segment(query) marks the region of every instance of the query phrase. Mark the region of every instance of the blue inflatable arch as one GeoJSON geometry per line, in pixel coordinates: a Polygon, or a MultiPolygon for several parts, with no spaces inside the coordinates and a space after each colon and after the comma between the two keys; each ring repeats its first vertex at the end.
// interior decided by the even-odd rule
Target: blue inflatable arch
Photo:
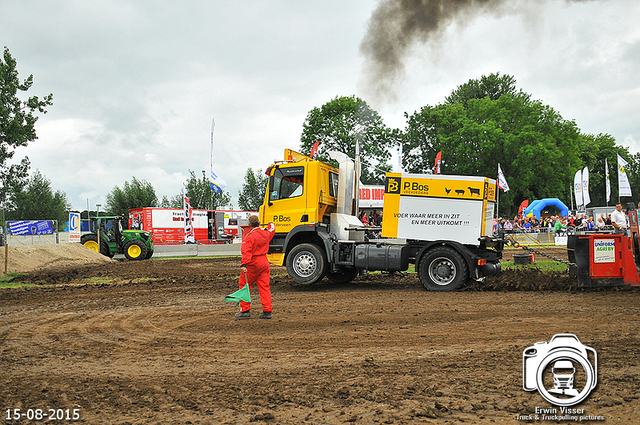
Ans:
{"type": "Polygon", "coordinates": [[[562,202],[557,198],[546,198],[534,201],[525,209],[524,214],[525,217],[529,217],[534,216],[538,219],[542,218],[541,217],[541,212],[548,207],[553,207],[558,211],[560,216],[568,216],[568,207],[562,202]]]}

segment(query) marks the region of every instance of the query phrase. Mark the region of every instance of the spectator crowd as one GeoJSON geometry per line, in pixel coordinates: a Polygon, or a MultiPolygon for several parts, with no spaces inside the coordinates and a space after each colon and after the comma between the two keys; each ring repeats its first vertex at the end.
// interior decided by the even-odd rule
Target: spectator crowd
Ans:
{"type": "MultiPolygon", "coordinates": [[[[613,214],[624,214],[624,218],[616,217],[612,221],[612,214],[601,214],[597,218],[583,213],[565,216],[555,215],[543,217],[539,219],[534,216],[526,217],[519,215],[512,219],[504,218],[493,219],[493,226],[494,234],[498,234],[501,230],[507,233],[538,233],[545,232],[562,233],[568,230],[581,231],[610,230],[624,230],[620,232],[624,234],[629,227],[628,211],[622,211],[622,206],[618,203],[613,214]],[[616,227],[616,220],[620,225],[616,227]]],[[[368,238],[380,238],[380,227],[382,223],[382,214],[374,210],[369,212],[361,211],[358,217],[364,225],[373,228],[365,233],[368,238]]]]}
{"type": "Polygon", "coordinates": [[[377,211],[373,210],[367,214],[365,211],[361,211],[358,217],[363,224],[368,227],[372,227],[372,230],[366,232],[366,237],[369,239],[377,239],[381,237],[381,232],[378,228],[382,225],[382,214],[377,213],[377,211]]]}
{"type": "Polygon", "coordinates": [[[525,217],[517,216],[512,220],[505,218],[494,219],[494,233],[498,233],[501,229],[508,233],[516,233],[563,232],[570,228],[579,231],[589,231],[600,230],[612,225],[611,214],[606,215],[602,214],[595,221],[593,216],[589,216],[586,214],[579,214],[562,217],[558,215],[543,217],[539,220],[535,217],[525,217]]]}

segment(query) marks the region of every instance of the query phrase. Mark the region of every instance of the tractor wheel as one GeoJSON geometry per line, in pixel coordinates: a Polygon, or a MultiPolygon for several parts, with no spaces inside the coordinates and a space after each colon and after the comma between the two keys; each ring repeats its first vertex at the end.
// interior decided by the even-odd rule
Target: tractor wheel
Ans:
{"type": "Polygon", "coordinates": [[[99,246],[98,242],[97,235],[86,235],[82,237],[81,242],[84,246],[95,251],[103,255],[111,257],[109,249],[107,244],[105,243],[100,244],[100,249],[98,248],[99,246]]]}
{"type": "Polygon", "coordinates": [[[325,256],[317,245],[306,243],[294,247],[287,256],[286,264],[288,273],[295,282],[301,284],[312,284],[317,282],[323,278],[325,273],[326,263],[325,256]]]}
{"type": "Polygon", "coordinates": [[[124,253],[125,257],[129,260],[141,260],[145,259],[147,254],[147,250],[146,245],[142,242],[138,240],[133,240],[125,245],[124,249],[124,253]]]}
{"type": "Polygon", "coordinates": [[[466,282],[468,277],[468,268],[466,263],[460,254],[452,248],[444,246],[440,246],[433,249],[424,254],[419,264],[419,277],[422,284],[427,290],[439,292],[450,291],[456,290],[466,282]]]}
{"type": "Polygon", "coordinates": [[[345,284],[352,281],[358,274],[359,270],[354,268],[346,269],[334,273],[332,272],[327,272],[327,277],[331,282],[339,284],[345,284]]]}
{"type": "Polygon", "coordinates": [[[145,259],[149,259],[150,258],[153,256],[154,251],[153,249],[149,250],[148,248],[145,258],[145,259]]]}
{"type": "Polygon", "coordinates": [[[103,242],[101,245],[101,253],[106,256],[110,258],[113,258],[115,254],[111,252],[107,243],[103,242]]]}

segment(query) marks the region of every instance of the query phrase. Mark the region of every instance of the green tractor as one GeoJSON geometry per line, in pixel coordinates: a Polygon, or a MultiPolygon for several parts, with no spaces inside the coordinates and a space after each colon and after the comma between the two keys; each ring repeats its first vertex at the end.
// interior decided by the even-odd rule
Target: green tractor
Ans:
{"type": "Polygon", "coordinates": [[[124,254],[127,259],[132,260],[139,260],[148,259],[152,257],[154,250],[153,240],[152,236],[149,232],[140,230],[123,230],[123,222],[126,220],[124,216],[103,216],[91,218],[91,232],[82,235],[81,242],[84,246],[111,258],[116,254],[124,254]]]}

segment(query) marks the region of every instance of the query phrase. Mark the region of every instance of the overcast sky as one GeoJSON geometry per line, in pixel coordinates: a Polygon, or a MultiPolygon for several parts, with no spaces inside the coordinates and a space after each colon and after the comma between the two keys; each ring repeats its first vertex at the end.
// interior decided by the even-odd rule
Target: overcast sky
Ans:
{"type": "MultiPolygon", "coordinates": [[[[640,4],[637,0],[585,1],[493,1],[481,8],[466,7],[442,17],[430,31],[388,34],[377,38],[399,40],[402,46],[391,69],[383,67],[365,46],[379,24],[396,22],[380,16],[380,0],[332,0],[172,1],[0,0],[0,44],[9,48],[23,79],[33,73],[34,84],[28,95],[54,94],[54,103],[36,124],[38,140],[16,151],[16,159],[28,155],[34,170],[39,169],[52,183],[53,190],[64,190],[75,209],[95,208],[115,186],[135,178],[151,182],[159,198],[179,193],[191,170],[210,173],[211,123],[215,118],[213,167],[227,182],[235,207],[247,167],[263,170],[275,159],[281,159],[285,148],[297,149],[306,113],[338,96],[357,95],[378,111],[389,127],[405,127],[404,112],[412,113],[423,106],[440,104],[456,86],[496,71],[514,76],[519,87],[577,124],[583,133],[608,133],[633,153],[640,151],[640,4]]],[[[428,12],[419,18],[432,24],[428,12]]]]}

